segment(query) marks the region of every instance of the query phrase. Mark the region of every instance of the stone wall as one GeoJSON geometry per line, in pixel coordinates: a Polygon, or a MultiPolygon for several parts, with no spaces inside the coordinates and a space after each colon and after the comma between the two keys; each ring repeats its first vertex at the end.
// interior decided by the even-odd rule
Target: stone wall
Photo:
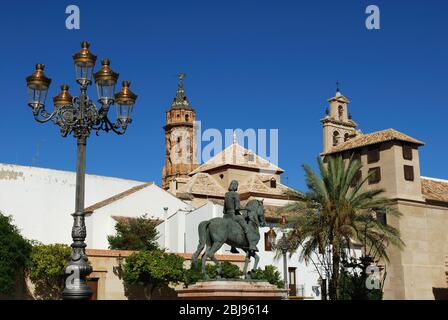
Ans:
{"type": "Polygon", "coordinates": [[[436,299],[434,290],[448,288],[445,260],[448,253],[448,235],[447,231],[448,221],[447,208],[435,206],[422,203],[407,201],[398,201],[398,210],[403,214],[398,221],[393,219],[387,223],[399,228],[402,239],[406,245],[403,251],[393,249],[389,250],[390,262],[387,266],[387,274],[384,299],[436,299]]]}
{"type": "MultiPolygon", "coordinates": [[[[142,291],[136,288],[127,291],[120,277],[120,263],[124,263],[125,260],[133,251],[119,250],[103,250],[87,249],[89,260],[93,268],[90,278],[98,279],[98,283],[97,300],[115,300],[138,299],[145,299],[142,291]]],[[[241,269],[244,264],[244,257],[237,255],[217,255],[217,259],[221,261],[228,261],[238,265],[241,269]]],[[[177,299],[174,287],[170,289],[160,290],[154,293],[153,299],[177,299]]],[[[178,255],[185,259],[184,267],[187,268],[190,266],[191,258],[191,254],[187,254],[179,253],[178,255]]]]}

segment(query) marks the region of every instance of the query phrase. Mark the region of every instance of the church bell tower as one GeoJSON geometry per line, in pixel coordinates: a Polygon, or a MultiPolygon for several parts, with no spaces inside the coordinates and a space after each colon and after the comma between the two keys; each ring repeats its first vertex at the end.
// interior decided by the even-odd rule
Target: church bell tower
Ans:
{"type": "Polygon", "coordinates": [[[356,136],[360,132],[356,129],[358,124],[352,120],[351,116],[348,112],[348,104],[351,102],[343,95],[342,95],[339,89],[339,83],[337,83],[337,88],[336,95],[328,100],[330,109],[326,108],[326,117],[320,120],[323,126],[323,153],[330,151],[334,147],[356,136]]]}
{"type": "Polygon", "coordinates": [[[196,115],[195,111],[190,105],[185,93],[183,86],[183,81],[186,75],[182,73],[178,75],[179,81],[177,91],[171,106],[166,112],[166,125],[164,126],[165,134],[166,155],[164,168],[162,174],[162,188],[169,189],[171,182],[179,178],[188,178],[188,174],[198,167],[196,156],[196,132],[195,125],[196,115]]]}

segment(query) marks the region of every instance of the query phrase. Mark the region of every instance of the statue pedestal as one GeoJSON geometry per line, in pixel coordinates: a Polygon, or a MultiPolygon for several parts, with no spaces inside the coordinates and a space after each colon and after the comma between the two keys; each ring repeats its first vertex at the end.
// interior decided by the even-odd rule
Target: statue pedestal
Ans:
{"type": "Polygon", "coordinates": [[[277,300],[285,298],[288,290],[284,289],[279,289],[274,285],[262,280],[211,280],[207,281],[200,281],[188,287],[189,288],[176,289],[179,299],[198,300],[222,300],[226,299],[231,300],[237,300],[241,299],[256,300],[264,299],[271,300],[277,300]]]}

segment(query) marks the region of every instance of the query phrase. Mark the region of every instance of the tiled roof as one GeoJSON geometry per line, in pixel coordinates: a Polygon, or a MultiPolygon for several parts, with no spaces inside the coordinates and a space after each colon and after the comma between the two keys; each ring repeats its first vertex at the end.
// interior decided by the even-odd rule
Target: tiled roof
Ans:
{"type": "Polygon", "coordinates": [[[359,135],[354,138],[347,141],[333,148],[329,151],[322,155],[327,155],[361,147],[375,144],[387,141],[397,140],[402,141],[413,143],[419,145],[423,145],[424,143],[409,136],[393,129],[384,130],[368,134],[363,134],[359,135]]]}
{"type": "Polygon", "coordinates": [[[245,167],[258,169],[261,171],[266,170],[266,172],[274,173],[277,172],[283,172],[285,171],[272,163],[256,154],[234,142],[234,143],[218,154],[200,166],[190,173],[191,176],[199,172],[203,172],[226,165],[233,165],[245,167]],[[249,159],[251,155],[253,155],[253,159],[249,159]]]}
{"type": "Polygon", "coordinates": [[[239,190],[240,193],[250,192],[253,193],[261,193],[275,195],[282,195],[282,197],[289,188],[284,185],[277,182],[276,184],[276,188],[272,188],[264,183],[262,180],[262,176],[258,174],[252,174],[251,176],[241,183],[239,190]]]}
{"type": "MultiPolygon", "coordinates": [[[[118,222],[128,223],[131,219],[132,220],[138,219],[138,217],[120,216],[113,215],[112,218],[118,222]]],[[[151,220],[157,225],[161,224],[164,221],[157,218],[148,218],[151,220]]]]}
{"type": "Polygon", "coordinates": [[[85,212],[92,212],[96,210],[112,203],[128,196],[149,186],[153,184],[152,182],[150,183],[145,183],[131,188],[123,192],[117,194],[113,196],[94,204],[84,209],[85,212]]]}
{"type": "Polygon", "coordinates": [[[422,194],[426,199],[431,200],[439,201],[448,203],[448,180],[442,180],[424,177],[421,177],[422,194]]]}
{"type": "Polygon", "coordinates": [[[178,193],[199,194],[211,196],[216,196],[223,197],[226,191],[214,178],[207,173],[201,173],[196,174],[184,185],[179,188],[178,193]]]}

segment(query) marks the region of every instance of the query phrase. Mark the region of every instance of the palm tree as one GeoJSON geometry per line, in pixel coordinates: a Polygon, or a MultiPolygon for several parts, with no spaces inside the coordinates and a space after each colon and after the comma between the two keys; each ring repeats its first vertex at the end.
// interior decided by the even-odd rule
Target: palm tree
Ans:
{"type": "Polygon", "coordinates": [[[391,226],[384,224],[377,219],[377,215],[390,215],[398,217],[401,215],[394,207],[391,200],[381,196],[385,190],[381,189],[363,188],[371,175],[357,181],[357,174],[362,167],[360,161],[351,158],[345,161],[340,157],[328,157],[325,163],[318,157],[319,175],[314,172],[309,165],[303,165],[306,176],[306,183],[309,191],[304,194],[293,191],[288,192],[292,199],[297,200],[281,208],[283,212],[296,213],[293,222],[293,231],[290,235],[302,249],[301,258],[307,262],[318,256],[322,258],[320,262],[329,281],[329,293],[330,299],[338,299],[338,284],[341,261],[345,260],[353,248],[353,242],[363,245],[363,254],[370,254],[374,252],[376,257],[389,261],[386,249],[390,244],[402,249],[404,245],[398,230],[391,226]]]}

